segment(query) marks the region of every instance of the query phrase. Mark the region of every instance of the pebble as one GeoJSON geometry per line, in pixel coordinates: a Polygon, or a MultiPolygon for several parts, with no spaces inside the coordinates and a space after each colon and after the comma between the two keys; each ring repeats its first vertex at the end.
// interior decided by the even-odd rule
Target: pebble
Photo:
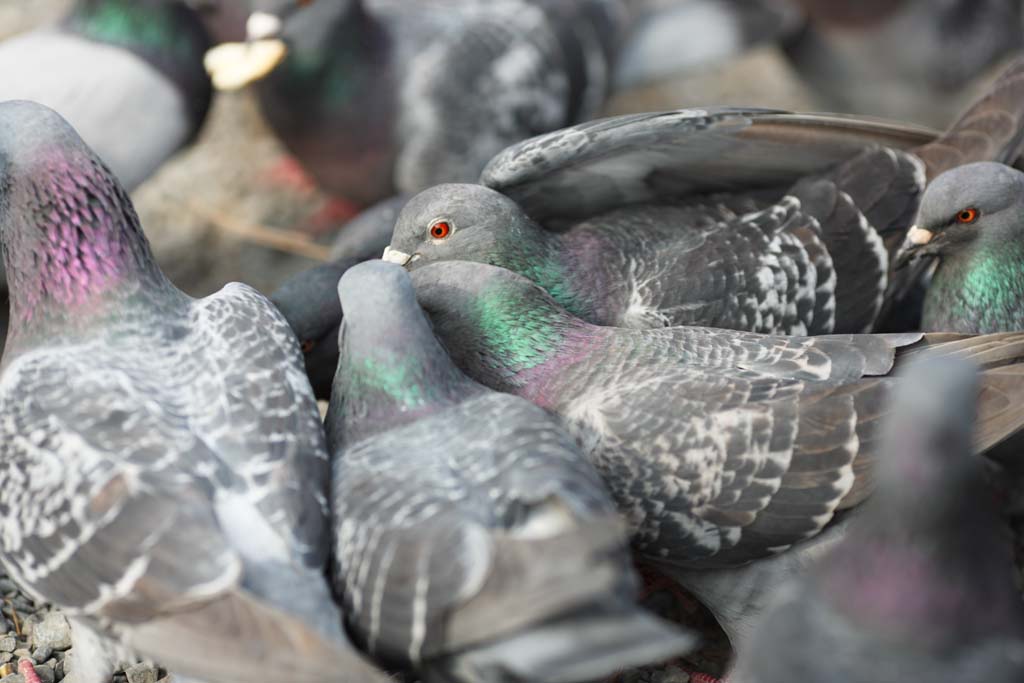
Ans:
{"type": "Polygon", "coordinates": [[[678,667],[671,666],[662,671],[656,673],[652,678],[652,683],[689,683],[690,679],[690,675],[678,667]]]}
{"type": "Polygon", "coordinates": [[[19,648],[14,650],[13,655],[19,660],[23,658],[31,659],[31,653],[28,649],[24,648],[19,648]]]}
{"type": "Polygon", "coordinates": [[[9,578],[5,577],[0,577],[0,593],[7,595],[18,592],[18,588],[14,581],[9,578]]]}
{"type": "Polygon", "coordinates": [[[0,664],[6,663],[11,661],[14,656],[12,652],[0,652],[0,664]]]}
{"type": "Polygon", "coordinates": [[[25,683],[24,677],[20,674],[15,673],[4,677],[0,679],[0,683],[25,683]]]}
{"type": "Polygon", "coordinates": [[[53,650],[65,650],[71,647],[71,635],[69,623],[64,616],[55,612],[49,612],[39,623],[34,625],[30,637],[30,645],[36,648],[47,647],[53,650]]]}
{"type": "Polygon", "coordinates": [[[40,683],[55,683],[56,678],[54,669],[50,666],[45,664],[37,664],[34,668],[40,679],[40,683]]]}
{"type": "Polygon", "coordinates": [[[38,647],[33,650],[31,657],[35,662],[42,663],[51,658],[53,651],[51,647],[43,645],[38,647]]]}
{"type": "Polygon", "coordinates": [[[17,640],[15,636],[11,635],[0,637],[0,652],[9,653],[13,652],[17,647],[17,640]]]}
{"type": "Polygon", "coordinates": [[[128,683],[156,683],[158,676],[158,671],[154,666],[144,663],[139,663],[125,670],[125,674],[127,678],[128,683]]]}

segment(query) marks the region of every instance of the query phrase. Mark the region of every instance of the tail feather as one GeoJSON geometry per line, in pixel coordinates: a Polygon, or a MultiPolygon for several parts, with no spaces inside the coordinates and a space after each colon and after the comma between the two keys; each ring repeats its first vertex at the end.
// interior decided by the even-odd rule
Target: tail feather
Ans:
{"type": "Polygon", "coordinates": [[[426,681],[499,681],[539,683],[570,683],[600,679],[627,668],[663,661],[686,653],[696,646],[696,637],[647,613],[629,602],[613,602],[574,611],[511,637],[431,663],[425,674],[426,681]]]}

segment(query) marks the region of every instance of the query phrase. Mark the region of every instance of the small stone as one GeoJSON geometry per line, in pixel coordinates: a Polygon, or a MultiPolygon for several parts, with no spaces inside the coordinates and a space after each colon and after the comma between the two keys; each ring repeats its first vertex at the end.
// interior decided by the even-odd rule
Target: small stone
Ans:
{"type": "Polygon", "coordinates": [[[52,656],[53,650],[50,646],[41,646],[34,649],[31,656],[34,662],[41,663],[45,662],[52,656]]]}
{"type": "Polygon", "coordinates": [[[15,666],[10,663],[6,663],[2,666],[0,666],[0,677],[4,677],[16,672],[15,666]]]}
{"type": "Polygon", "coordinates": [[[25,683],[24,677],[20,674],[15,673],[4,677],[0,679],[0,683],[25,683]]]}
{"type": "Polygon", "coordinates": [[[50,612],[37,624],[33,627],[29,641],[34,648],[47,647],[53,650],[65,650],[71,648],[71,635],[69,623],[60,613],[50,612]]]}
{"type": "Polygon", "coordinates": [[[12,652],[0,652],[0,664],[10,662],[14,656],[12,652]]]}
{"type": "Polygon", "coordinates": [[[40,683],[55,683],[55,671],[51,666],[44,664],[37,664],[34,668],[40,679],[40,683]]]}
{"type": "Polygon", "coordinates": [[[128,683],[156,683],[158,676],[158,672],[155,666],[144,663],[140,663],[126,669],[125,673],[128,683]]]}
{"type": "Polygon", "coordinates": [[[677,666],[669,666],[663,671],[658,673],[652,678],[653,683],[689,683],[690,679],[690,675],[677,666]]]}
{"type": "Polygon", "coordinates": [[[54,667],[55,676],[55,680],[59,681],[64,679],[66,674],[65,675],[64,662],[59,660],[54,667]]]}
{"type": "Polygon", "coordinates": [[[28,649],[24,648],[18,648],[13,651],[14,656],[18,659],[31,659],[31,653],[28,649]]]}
{"type": "Polygon", "coordinates": [[[3,593],[5,595],[9,595],[18,591],[17,585],[10,579],[5,577],[6,578],[0,578],[0,593],[3,593]]]}
{"type": "Polygon", "coordinates": [[[0,637],[0,652],[11,653],[17,648],[17,640],[15,636],[6,635],[6,636],[0,637]]]}

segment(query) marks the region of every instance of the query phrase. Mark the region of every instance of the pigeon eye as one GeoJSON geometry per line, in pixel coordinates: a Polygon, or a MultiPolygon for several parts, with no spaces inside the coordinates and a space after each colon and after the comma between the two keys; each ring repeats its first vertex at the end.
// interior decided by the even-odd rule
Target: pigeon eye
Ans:
{"type": "Polygon", "coordinates": [[[440,240],[449,236],[452,230],[451,224],[448,221],[440,220],[430,224],[429,233],[432,238],[440,240]]]}
{"type": "Polygon", "coordinates": [[[968,208],[958,212],[955,218],[956,222],[962,224],[970,224],[975,222],[979,216],[979,211],[974,208],[968,208]]]}
{"type": "Polygon", "coordinates": [[[307,354],[311,352],[315,346],[315,342],[311,340],[305,340],[301,342],[301,350],[303,354],[307,354]]]}

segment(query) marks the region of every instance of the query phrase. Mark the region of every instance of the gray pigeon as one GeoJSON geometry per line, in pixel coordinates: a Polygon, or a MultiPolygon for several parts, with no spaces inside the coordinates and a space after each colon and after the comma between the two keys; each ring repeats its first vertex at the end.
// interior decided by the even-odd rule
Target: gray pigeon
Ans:
{"type": "Polygon", "coordinates": [[[439,186],[414,197],[402,212],[386,258],[415,267],[434,260],[463,259],[503,266],[530,277],[571,312],[594,324],[641,328],[680,325],[703,325],[764,333],[811,334],[864,331],[874,324],[887,288],[888,256],[882,240],[889,231],[901,237],[911,222],[924,181],[922,166],[911,156],[880,145],[913,148],[932,138],[915,128],[820,115],[798,115],[775,111],[720,108],[624,116],[562,130],[512,147],[496,157],[484,172],[481,186],[439,186]]]}
{"type": "Polygon", "coordinates": [[[211,42],[197,14],[182,0],[77,0],[61,22],[0,42],[0,101],[15,99],[34,100],[56,110],[74,126],[129,191],[134,189],[172,155],[195,136],[206,115],[211,99],[212,87],[203,67],[203,56],[211,42]]]}
{"type": "Polygon", "coordinates": [[[246,285],[232,284],[205,299],[192,299],[174,287],[157,268],[129,198],[111,172],[57,113],[33,102],[0,103],[0,232],[11,295],[11,328],[0,376],[0,507],[3,511],[0,556],[5,571],[36,599],[59,607],[72,619],[77,682],[100,683],[109,680],[114,660],[123,648],[210,683],[245,683],[262,678],[319,683],[326,680],[383,681],[387,678],[359,656],[342,631],[342,619],[323,576],[329,549],[326,496],[328,458],[318,413],[292,332],[270,303],[246,285]]]}
{"type": "Polygon", "coordinates": [[[1005,58],[1024,48],[1024,35],[1020,0],[860,0],[840,3],[835,0],[789,0],[807,13],[807,27],[786,43],[786,53],[799,74],[816,90],[829,110],[895,118],[942,126],[948,125],[966,103],[970,85],[1005,58]]]}
{"type": "MultiPolygon", "coordinates": [[[[474,379],[490,387],[528,398],[564,419],[609,485],[634,534],[634,545],[642,556],[703,598],[729,634],[741,645],[753,618],[782,577],[800,569],[842,529],[810,544],[836,515],[841,517],[871,494],[872,464],[877,456],[877,426],[894,379],[885,376],[893,362],[894,346],[917,340],[921,335],[869,336],[774,337],[696,327],[635,330],[591,326],[565,312],[547,293],[521,276],[493,266],[455,261],[429,264],[411,272],[420,302],[456,364],[474,379]],[[755,560],[747,574],[736,569],[755,560]]],[[[996,336],[925,344],[935,352],[975,356],[993,368],[986,382],[978,450],[1002,444],[1024,427],[1024,335],[996,336]]]]}
{"type": "Polygon", "coordinates": [[[528,401],[484,388],[457,370],[431,332],[406,272],[394,265],[372,260],[348,270],[338,288],[345,317],[340,338],[341,356],[326,424],[333,461],[334,581],[356,637],[374,657],[420,673],[426,680],[501,681],[593,681],[623,668],[664,660],[692,648],[693,639],[634,605],[636,583],[624,527],[599,476],[555,418],[528,401]]]}
{"type": "Polygon", "coordinates": [[[735,683],[789,683],[793,681],[828,681],[832,683],[903,683],[907,681],[1016,683],[1024,679],[1024,607],[1015,583],[1011,537],[994,503],[994,494],[983,482],[981,461],[971,456],[973,422],[979,378],[970,363],[947,360],[914,364],[897,392],[883,447],[877,490],[864,511],[851,524],[847,538],[817,565],[810,576],[781,591],[777,602],[762,621],[730,680],[735,683]]]}
{"type": "Polygon", "coordinates": [[[922,326],[927,330],[972,333],[1024,330],[1024,173],[999,163],[981,162],[955,168],[938,177],[926,190],[916,227],[910,231],[899,259],[900,264],[922,259],[938,261],[924,300],[922,326]]]}
{"type": "Polygon", "coordinates": [[[265,116],[284,144],[325,191],[361,207],[401,192],[415,192],[440,182],[473,182],[489,158],[511,143],[591,117],[603,103],[611,77],[611,63],[626,16],[621,0],[382,0],[338,0],[302,4],[292,0],[264,0],[253,4],[259,11],[250,18],[248,43],[222,45],[208,55],[207,64],[219,88],[232,89],[254,82],[265,116]]]}

